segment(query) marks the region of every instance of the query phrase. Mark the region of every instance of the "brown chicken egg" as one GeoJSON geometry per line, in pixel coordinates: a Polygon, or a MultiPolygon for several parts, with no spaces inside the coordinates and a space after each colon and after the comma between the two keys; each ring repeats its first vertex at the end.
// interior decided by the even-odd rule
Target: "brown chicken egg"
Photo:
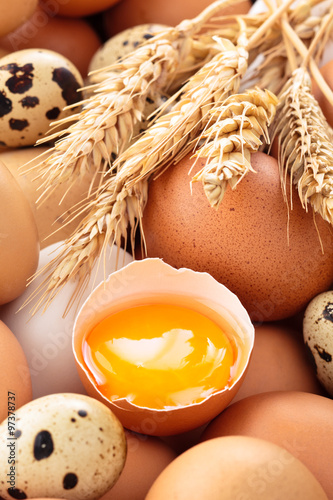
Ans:
{"type": "MultiPolygon", "coordinates": [[[[210,5],[211,0],[194,0],[190,2],[157,2],[154,0],[146,0],[143,3],[138,0],[121,0],[104,13],[104,22],[107,35],[111,36],[130,27],[142,24],[151,23],[166,24],[164,25],[175,26],[183,20],[195,17],[204,9],[210,5]]],[[[252,4],[250,0],[243,0],[236,4],[225,7],[216,15],[243,14],[248,13],[252,4]]]]}
{"type": "Polygon", "coordinates": [[[229,436],[216,438],[199,444],[188,450],[168,465],[155,481],[146,497],[146,500],[238,500],[279,500],[284,499],[321,500],[328,499],[322,487],[317,480],[304,464],[284,448],[262,439],[240,436],[229,436]]]}
{"type": "MultiPolygon", "coordinates": [[[[84,211],[71,222],[67,219],[73,216],[76,204],[86,199],[89,189],[90,184],[95,174],[93,171],[86,174],[83,178],[72,185],[71,178],[61,184],[49,197],[44,200],[42,204],[37,205],[37,201],[41,194],[41,184],[43,180],[32,167],[42,160],[38,157],[43,154],[43,159],[47,159],[49,148],[40,146],[15,149],[9,149],[0,153],[0,159],[10,171],[20,186],[29,202],[35,217],[39,235],[41,249],[51,244],[65,239],[70,236],[81,220],[86,215],[87,211],[84,211]],[[69,194],[65,195],[70,186],[69,194]]],[[[94,186],[96,187],[100,178],[97,174],[94,186]]]]}
{"type": "Polygon", "coordinates": [[[231,436],[236,435],[249,436],[264,439],[283,447],[305,464],[321,484],[329,499],[333,499],[333,479],[331,465],[333,461],[333,401],[329,398],[313,394],[295,391],[277,391],[264,393],[248,397],[231,405],[209,424],[202,436],[203,441],[221,436],[231,436]]]}
{"type": "Polygon", "coordinates": [[[100,500],[143,500],[154,481],[165,468],[176,458],[176,454],[168,445],[164,443],[158,438],[129,432],[125,430],[127,445],[127,455],[124,468],[117,482],[100,500]]]}
{"type": "Polygon", "coordinates": [[[30,372],[26,358],[22,348],[15,336],[7,326],[0,320],[0,364],[1,368],[0,387],[0,423],[9,416],[8,423],[9,424],[14,422],[13,427],[15,427],[15,410],[32,400],[32,388],[30,372]]]}
{"type": "Polygon", "coordinates": [[[188,156],[150,182],[148,201],[143,216],[143,230],[146,241],[148,257],[159,257],[176,268],[187,267],[197,271],[207,271],[238,296],[254,322],[271,321],[295,315],[317,294],[328,289],[333,281],[333,235],[331,226],[318,216],[314,220],[312,212],[303,209],[295,191],[293,198],[293,209],[288,222],[288,209],[282,195],[277,160],[263,153],[259,152],[252,155],[252,165],[255,171],[247,174],[234,190],[228,189],[217,211],[210,207],[201,184],[193,183],[191,192],[190,180],[197,170],[204,165],[204,159],[199,160],[190,175],[188,174],[195,161],[188,156]]]}
{"type": "Polygon", "coordinates": [[[28,280],[36,270],[38,264],[39,254],[39,236],[33,213],[28,201],[25,196],[18,183],[4,164],[0,161],[0,190],[1,194],[0,205],[0,304],[4,304],[18,297],[25,290],[28,280]]]}
{"type": "Polygon", "coordinates": [[[317,379],[315,370],[303,341],[302,332],[277,323],[266,323],[255,328],[255,338],[254,347],[248,368],[247,373],[239,390],[232,402],[233,403],[248,396],[270,391],[286,391],[290,390],[307,392],[326,395],[326,393],[321,386],[317,379]]]}
{"type": "Polygon", "coordinates": [[[96,13],[100,12],[108,8],[120,0],[40,0],[41,6],[47,10],[51,9],[57,14],[61,16],[76,17],[82,17],[89,16],[96,13]]]}
{"type": "Polygon", "coordinates": [[[82,77],[87,76],[88,66],[92,57],[102,44],[97,33],[85,19],[72,19],[55,16],[52,10],[44,10],[39,6],[29,20],[0,40],[0,47],[10,52],[26,49],[39,48],[51,50],[61,54],[72,62],[80,72],[82,77]]]}
{"type": "Polygon", "coordinates": [[[14,30],[19,26],[23,24],[33,13],[36,9],[38,4],[38,0],[12,0],[8,1],[0,1],[0,36],[4,36],[14,30]]]}

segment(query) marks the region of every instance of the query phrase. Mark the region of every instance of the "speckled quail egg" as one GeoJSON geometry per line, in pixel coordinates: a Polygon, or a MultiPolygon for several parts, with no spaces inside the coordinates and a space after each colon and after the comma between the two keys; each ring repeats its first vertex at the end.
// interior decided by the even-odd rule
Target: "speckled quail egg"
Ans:
{"type": "Polygon", "coordinates": [[[317,374],[318,379],[323,385],[329,394],[333,397],[333,290],[319,294],[313,298],[305,310],[303,324],[303,331],[304,341],[311,352],[316,366],[317,374]]]}
{"type": "Polygon", "coordinates": [[[77,107],[64,110],[66,106],[73,105],[81,99],[81,94],[78,90],[82,87],[83,81],[79,71],[68,59],[56,52],[44,49],[27,49],[11,53],[0,59],[0,133],[2,146],[15,147],[34,145],[37,140],[42,138],[50,129],[50,124],[55,121],[66,117],[77,111],[77,107]]]}
{"type": "Polygon", "coordinates": [[[142,24],[124,30],[108,39],[97,51],[90,61],[89,70],[90,72],[98,70],[108,66],[116,62],[117,60],[135,50],[137,47],[151,38],[157,33],[167,28],[167,26],[162,24],[153,24],[142,24]]]}
{"type": "Polygon", "coordinates": [[[102,403],[87,396],[68,393],[50,395],[34,400],[18,409],[9,431],[7,419],[0,424],[0,469],[2,473],[0,477],[0,497],[6,500],[32,498],[65,498],[69,500],[91,500],[99,498],[109,490],[117,480],[125,464],[126,452],[126,437],[123,427],[111,411],[102,403]]]}

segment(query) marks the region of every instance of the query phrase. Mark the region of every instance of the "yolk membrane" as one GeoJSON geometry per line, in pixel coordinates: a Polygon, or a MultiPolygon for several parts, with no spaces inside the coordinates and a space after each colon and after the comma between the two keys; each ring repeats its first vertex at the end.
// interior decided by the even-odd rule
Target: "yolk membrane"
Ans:
{"type": "Polygon", "coordinates": [[[83,356],[88,369],[93,376],[98,389],[109,400],[124,398],[139,406],[158,409],[196,403],[201,401],[211,394],[226,387],[230,381],[230,371],[235,362],[236,354],[229,339],[220,326],[202,313],[186,307],[169,304],[148,304],[134,307],[116,312],[103,320],[88,333],[83,346],[83,356]]]}

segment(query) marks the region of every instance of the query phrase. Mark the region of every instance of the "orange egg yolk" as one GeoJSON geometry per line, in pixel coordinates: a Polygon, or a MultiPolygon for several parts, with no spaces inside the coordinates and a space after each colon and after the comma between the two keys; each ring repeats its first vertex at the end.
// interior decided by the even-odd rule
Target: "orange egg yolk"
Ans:
{"type": "Polygon", "coordinates": [[[231,379],[231,370],[236,358],[235,348],[219,325],[200,312],[186,307],[168,304],[149,304],[134,307],[115,313],[101,321],[86,337],[83,347],[83,355],[88,369],[93,376],[98,389],[109,400],[124,398],[139,406],[158,409],[196,403],[201,401],[211,394],[226,387],[231,379]]]}

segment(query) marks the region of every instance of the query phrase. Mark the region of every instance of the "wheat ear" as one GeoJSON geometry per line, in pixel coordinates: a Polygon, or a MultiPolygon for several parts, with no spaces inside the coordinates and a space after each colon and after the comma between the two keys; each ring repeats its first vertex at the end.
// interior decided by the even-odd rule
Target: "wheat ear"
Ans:
{"type": "MultiPolygon", "coordinates": [[[[41,184],[41,200],[45,199],[61,182],[71,180],[73,184],[88,170],[103,171],[110,167],[114,158],[127,148],[131,141],[135,125],[145,119],[145,106],[148,98],[154,99],[172,83],[177,69],[191,54],[193,46],[197,57],[204,61],[211,47],[192,41],[192,35],[198,31],[206,20],[226,4],[233,3],[228,0],[217,0],[194,19],[181,22],[177,27],[167,29],[157,34],[121,60],[108,68],[109,72],[104,81],[95,86],[94,93],[81,103],[83,107],[81,112],[73,116],[74,122],[67,127],[48,136],[46,140],[56,140],[50,156],[33,167],[43,180],[41,184]]],[[[67,124],[67,122],[59,121],[54,126],[67,124]]]]}
{"type": "Polygon", "coordinates": [[[292,194],[292,184],[296,185],[303,208],[307,209],[308,204],[327,221],[333,224],[333,138],[332,131],[311,91],[311,78],[305,67],[296,69],[287,83],[280,97],[281,103],[278,109],[278,117],[272,130],[272,136],[278,136],[279,150],[279,161],[281,180],[284,194],[286,199],[287,174],[290,174],[290,194],[292,194]]]}
{"type": "Polygon", "coordinates": [[[269,143],[268,128],[274,117],[278,100],[275,95],[270,92],[258,88],[249,90],[244,93],[230,96],[220,107],[214,108],[212,114],[213,124],[199,137],[206,140],[193,156],[207,158],[206,165],[193,177],[192,182],[201,181],[206,195],[211,206],[218,208],[223,198],[228,185],[234,189],[238,183],[249,171],[253,171],[251,164],[251,154],[259,149],[262,144],[261,136],[269,143]]]}

